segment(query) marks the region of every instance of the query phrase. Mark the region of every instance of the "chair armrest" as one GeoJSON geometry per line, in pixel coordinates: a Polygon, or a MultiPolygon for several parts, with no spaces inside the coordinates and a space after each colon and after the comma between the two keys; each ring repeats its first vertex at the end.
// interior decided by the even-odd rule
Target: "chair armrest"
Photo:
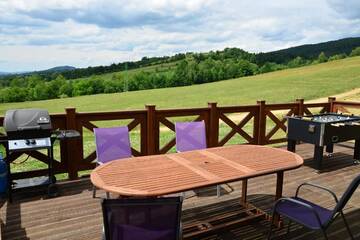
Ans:
{"type": "Polygon", "coordinates": [[[273,209],[275,209],[272,211],[276,212],[276,209],[279,203],[286,201],[291,202],[295,204],[299,205],[309,210],[314,215],[318,222],[320,227],[322,225],[321,222],[320,218],[318,214],[312,206],[308,204],[292,198],[280,198],[275,204],[273,209]]]}
{"type": "Polygon", "coordinates": [[[331,194],[333,197],[336,203],[338,203],[338,199],[335,193],[329,189],[319,185],[311,183],[304,183],[300,185],[299,185],[296,191],[295,197],[298,197],[298,194],[301,187],[305,186],[309,186],[317,188],[325,191],[331,194]]]}

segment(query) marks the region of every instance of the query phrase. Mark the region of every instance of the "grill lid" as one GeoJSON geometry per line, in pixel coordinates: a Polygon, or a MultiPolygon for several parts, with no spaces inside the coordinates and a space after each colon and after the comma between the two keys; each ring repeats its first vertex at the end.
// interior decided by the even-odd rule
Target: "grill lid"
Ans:
{"type": "Polygon", "coordinates": [[[43,109],[16,109],[12,110],[8,110],[5,115],[3,125],[9,139],[10,138],[18,138],[22,139],[29,138],[42,137],[46,137],[50,136],[52,127],[49,114],[47,110],[43,109]]]}

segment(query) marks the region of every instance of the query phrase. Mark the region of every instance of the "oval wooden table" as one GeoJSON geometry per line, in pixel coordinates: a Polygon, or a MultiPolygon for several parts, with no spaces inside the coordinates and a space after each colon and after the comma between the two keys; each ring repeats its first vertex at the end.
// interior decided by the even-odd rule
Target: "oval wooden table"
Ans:
{"type": "MultiPolygon", "coordinates": [[[[97,187],[106,191],[129,197],[152,197],[182,192],[199,188],[242,180],[242,191],[241,204],[248,213],[254,217],[263,216],[268,217],[268,215],[260,210],[251,206],[247,202],[247,179],[255,177],[270,174],[277,174],[277,178],[275,199],[282,197],[283,179],[283,172],[301,167],[303,160],[299,155],[282,149],[256,145],[231,145],[233,146],[218,147],[179,153],[145,156],[116,160],[97,167],[91,174],[91,181],[97,187]]],[[[203,233],[215,229],[219,226],[211,227],[215,224],[207,223],[201,223],[198,232],[203,233]]],[[[189,234],[184,237],[192,238],[194,235],[189,234]]],[[[215,220],[219,222],[219,217],[215,220]]],[[[230,226],[226,222],[225,226],[230,226]]]]}

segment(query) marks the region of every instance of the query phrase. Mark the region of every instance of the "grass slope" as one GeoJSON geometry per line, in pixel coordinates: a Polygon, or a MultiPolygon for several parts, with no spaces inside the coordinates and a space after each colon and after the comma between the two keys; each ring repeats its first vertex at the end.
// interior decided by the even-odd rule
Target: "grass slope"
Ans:
{"type": "Polygon", "coordinates": [[[341,60],[299,68],[291,69],[253,76],[206,84],[182,87],[150,90],[110,94],[103,94],[70,98],[29,102],[0,104],[0,114],[4,114],[7,109],[35,107],[48,109],[51,112],[64,112],[64,107],[76,107],[78,111],[104,111],[134,109],[143,109],[145,104],[155,104],[159,108],[197,107],[206,106],[207,102],[214,101],[222,105],[254,104],[256,100],[266,100],[272,103],[290,102],[298,98],[303,98],[307,100],[331,95],[341,93],[360,86],[360,57],[354,57],[341,60]]]}
{"type": "MultiPolygon", "coordinates": [[[[158,64],[150,66],[142,67],[125,71],[121,71],[108,73],[96,75],[94,77],[106,80],[110,80],[115,75],[124,78],[128,77],[129,78],[133,77],[135,74],[141,72],[141,71],[146,72],[170,72],[174,70],[176,66],[179,61],[174,61],[174,62],[158,64]]],[[[87,79],[93,78],[92,77],[92,76],[88,77],[84,77],[75,79],[72,79],[72,81],[87,79]]]]}

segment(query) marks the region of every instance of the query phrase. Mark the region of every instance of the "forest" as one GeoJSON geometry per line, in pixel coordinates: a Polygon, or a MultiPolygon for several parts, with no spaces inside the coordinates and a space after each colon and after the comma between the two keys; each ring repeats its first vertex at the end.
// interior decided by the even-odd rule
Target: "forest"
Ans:
{"type": "Polygon", "coordinates": [[[207,53],[195,53],[177,54],[171,57],[148,58],[144,57],[141,61],[115,64],[101,68],[97,67],[83,69],[78,69],[61,72],[57,72],[35,73],[27,75],[19,75],[3,77],[0,80],[1,87],[0,92],[0,102],[16,102],[51,99],[103,93],[111,93],[170,87],[183,86],[206,83],[275,71],[290,68],[299,67],[312,64],[316,64],[354,56],[360,56],[360,47],[355,47],[350,51],[346,51],[342,48],[338,48],[334,55],[328,55],[324,52],[319,52],[319,55],[297,56],[291,58],[286,62],[277,62],[276,57],[271,58],[273,52],[267,57],[268,61],[262,62],[258,60],[260,55],[262,60],[264,55],[249,53],[239,48],[226,48],[222,51],[211,51],[207,53]],[[129,70],[139,68],[139,70],[130,75],[125,73],[129,70]],[[108,78],[102,77],[104,73],[114,73],[108,78]],[[147,66],[155,66],[150,70],[142,70],[147,66]],[[172,67],[165,65],[167,63],[174,63],[172,67]],[[88,78],[78,79],[74,79],[83,76],[88,78]],[[338,52],[343,49],[346,52],[338,52]]]}

